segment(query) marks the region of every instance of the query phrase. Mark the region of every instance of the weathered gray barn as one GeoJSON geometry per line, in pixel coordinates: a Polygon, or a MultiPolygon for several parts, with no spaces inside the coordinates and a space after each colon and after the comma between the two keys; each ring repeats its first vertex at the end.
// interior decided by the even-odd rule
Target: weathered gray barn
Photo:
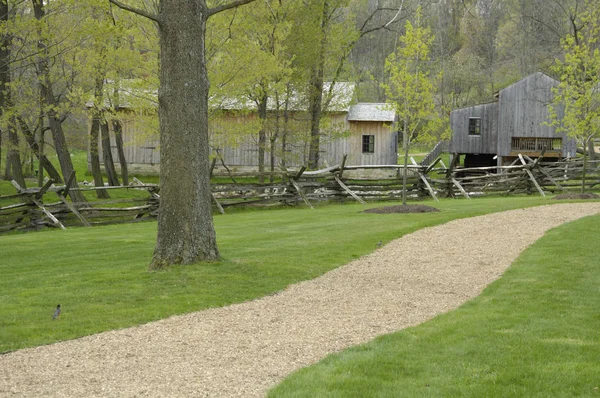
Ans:
{"type": "Polygon", "coordinates": [[[492,166],[509,164],[520,154],[527,155],[533,158],[539,157],[545,147],[545,158],[561,158],[574,157],[576,153],[576,141],[563,134],[556,134],[556,128],[547,124],[549,120],[549,105],[553,97],[552,89],[559,82],[544,74],[539,72],[528,76],[500,91],[494,102],[458,109],[451,112],[452,139],[450,145],[450,152],[456,156],[464,155],[464,167],[492,166]]]}

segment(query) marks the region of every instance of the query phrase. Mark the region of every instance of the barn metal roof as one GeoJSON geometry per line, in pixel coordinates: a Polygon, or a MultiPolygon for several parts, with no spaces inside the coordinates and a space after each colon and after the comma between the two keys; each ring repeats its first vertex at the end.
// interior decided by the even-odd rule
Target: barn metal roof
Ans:
{"type": "Polygon", "coordinates": [[[381,103],[358,103],[350,107],[348,117],[348,121],[372,121],[395,122],[395,111],[391,109],[389,104],[381,103]]]}
{"type": "MultiPolygon", "coordinates": [[[[355,84],[350,82],[335,82],[332,89],[330,90],[332,82],[324,82],[323,87],[323,103],[328,102],[327,110],[330,112],[347,112],[354,95],[355,88],[355,84]]],[[[219,109],[236,110],[247,109],[252,110],[256,109],[256,103],[246,97],[237,98],[223,97],[222,98],[214,97],[209,99],[210,106],[214,109],[219,109]]],[[[308,110],[308,99],[304,93],[298,92],[293,92],[289,101],[289,110],[300,111],[304,111],[308,110]]],[[[268,97],[267,110],[276,110],[277,104],[273,97],[268,97]]],[[[280,108],[283,108],[283,103],[280,103],[280,108]]]]}

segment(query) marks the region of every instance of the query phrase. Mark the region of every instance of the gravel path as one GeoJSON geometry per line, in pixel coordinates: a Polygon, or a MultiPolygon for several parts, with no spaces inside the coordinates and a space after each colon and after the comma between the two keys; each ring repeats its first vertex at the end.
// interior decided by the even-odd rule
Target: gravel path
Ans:
{"type": "Polygon", "coordinates": [[[53,397],[170,397],[179,396],[202,397],[259,397],[294,370],[316,362],[328,354],[372,339],[376,336],[414,325],[453,309],[479,294],[486,285],[498,278],[525,248],[537,240],[549,229],[584,216],[600,213],[600,203],[561,204],[506,212],[455,221],[439,226],[424,229],[394,241],[372,253],[313,280],[296,284],[275,295],[240,304],[193,313],[131,328],[103,333],[71,341],[23,350],[0,356],[0,396],[53,397]]]}

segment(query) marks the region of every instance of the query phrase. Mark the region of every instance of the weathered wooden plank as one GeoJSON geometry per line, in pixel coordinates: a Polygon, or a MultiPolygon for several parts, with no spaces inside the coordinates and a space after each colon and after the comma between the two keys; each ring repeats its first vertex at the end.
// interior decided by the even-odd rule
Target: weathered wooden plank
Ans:
{"type": "Polygon", "coordinates": [[[343,176],[343,174],[344,170],[348,155],[346,154],[344,154],[342,160],[338,177],[339,177],[340,180],[343,176]]]}
{"type": "MultiPolygon", "coordinates": [[[[417,170],[419,176],[424,183],[427,189],[434,200],[439,201],[434,191],[431,186],[427,180],[427,179],[420,170],[417,170]]],[[[413,164],[418,166],[421,167],[416,162],[412,156],[411,155],[410,159],[413,164]]]]}
{"type": "Polygon", "coordinates": [[[41,202],[34,198],[32,198],[32,202],[36,204],[42,211],[46,216],[52,220],[54,224],[60,227],[61,229],[66,230],[65,226],[50,212],[43,206],[41,202]]]}
{"type": "Polygon", "coordinates": [[[75,171],[73,170],[70,174],[64,187],[64,191],[62,193],[63,196],[68,196],[69,192],[70,189],[73,188],[73,184],[75,179],[75,171]]]}
{"type": "Polygon", "coordinates": [[[334,175],[335,179],[341,188],[343,189],[361,204],[366,204],[366,202],[357,195],[351,190],[341,181],[337,175],[334,175]]]}
{"type": "Polygon", "coordinates": [[[221,214],[225,214],[223,207],[221,205],[213,193],[211,193],[211,197],[213,201],[214,201],[216,206],[218,210],[221,214]]]}
{"type": "Polygon", "coordinates": [[[11,184],[14,186],[18,193],[22,193],[24,189],[14,180],[11,180],[11,184]]]}
{"type": "Polygon", "coordinates": [[[65,197],[58,192],[56,192],[57,196],[58,196],[62,203],[64,203],[73,214],[81,221],[84,226],[88,227],[92,226],[90,224],[81,214],[75,207],[72,203],[68,201],[65,197]]]}
{"type": "Polygon", "coordinates": [[[456,179],[452,178],[451,180],[454,186],[456,186],[460,191],[467,199],[471,199],[469,195],[461,185],[456,179]]]}
{"type": "Polygon", "coordinates": [[[53,185],[54,180],[50,179],[48,179],[45,183],[39,190],[35,195],[35,198],[39,200],[39,198],[40,200],[43,196],[53,185]]]}
{"type": "Polygon", "coordinates": [[[438,163],[442,161],[441,157],[438,156],[423,172],[426,176],[437,164],[438,163]]]}
{"type": "Polygon", "coordinates": [[[4,207],[0,207],[0,211],[8,210],[13,209],[24,207],[26,207],[29,205],[26,203],[16,203],[18,204],[9,205],[4,207]]]}
{"type": "Polygon", "coordinates": [[[290,178],[290,182],[294,187],[300,196],[307,205],[312,209],[314,209],[313,205],[310,202],[304,193],[302,189],[298,184],[293,178],[290,178]]]}
{"type": "MultiPolygon", "coordinates": [[[[544,197],[546,196],[544,192],[538,183],[531,171],[526,167],[525,171],[528,175],[530,179],[533,183],[540,194],[544,197]]],[[[521,154],[519,154],[519,158],[524,166],[527,166],[526,162],[521,154]]]]}

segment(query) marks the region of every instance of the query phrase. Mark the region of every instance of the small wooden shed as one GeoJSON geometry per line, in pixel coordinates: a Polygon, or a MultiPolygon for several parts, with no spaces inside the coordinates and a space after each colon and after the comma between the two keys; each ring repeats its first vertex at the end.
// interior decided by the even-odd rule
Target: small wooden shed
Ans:
{"type": "Polygon", "coordinates": [[[533,158],[539,157],[545,148],[545,158],[561,158],[574,157],[576,153],[576,141],[563,134],[556,134],[556,128],[549,125],[549,106],[553,97],[552,89],[559,82],[538,71],[499,91],[494,102],[458,109],[451,112],[452,138],[449,151],[457,156],[465,155],[464,163],[466,167],[491,166],[509,164],[520,154],[527,155],[533,158]]]}
{"type": "Polygon", "coordinates": [[[392,165],[397,164],[398,154],[398,133],[396,127],[396,118],[395,111],[389,109],[389,105],[382,103],[359,103],[350,107],[347,118],[349,132],[345,148],[348,158],[347,165],[392,165]]]}

